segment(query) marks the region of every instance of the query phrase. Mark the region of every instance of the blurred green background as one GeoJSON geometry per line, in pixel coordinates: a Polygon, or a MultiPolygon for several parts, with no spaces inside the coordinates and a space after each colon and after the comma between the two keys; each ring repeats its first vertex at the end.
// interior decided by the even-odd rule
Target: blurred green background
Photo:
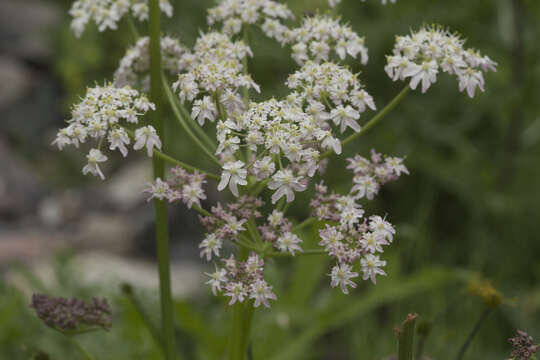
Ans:
{"type": "MultiPolygon", "coordinates": [[[[483,300],[470,294],[467,283],[478,275],[490,280],[506,299],[487,319],[465,359],[505,359],[511,351],[507,340],[519,327],[540,339],[540,78],[540,3],[536,0],[399,0],[393,5],[382,6],[378,0],[343,0],[338,13],[361,35],[365,35],[370,57],[367,67],[349,61],[381,109],[404,85],[390,80],[384,72],[385,56],[391,52],[395,35],[405,34],[425,23],[438,23],[460,32],[467,40],[466,46],[476,48],[499,63],[498,72],[486,74],[486,92],[470,99],[458,91],[455,79],[442,75],[426,95],[415,91],[379,125],[346,149],[346,155],[367,154],[372,147],[383,153],[404,156],[411,174],[384,188],[380,195],[367,205],[368,211],[384,214],[397,226],[398,237],[384,257],[389,261],[388,276],[374,286],[365,282],[349,297],[329,288],[327,258],[317,257],[272,261],[266,273],[280,299],[270,309],[255,312],[252,344],[254,359],[383,359],[395,353],[393,329],[410,312],[419,312],[422,322],[432,324],[425,342],[425,355],[435,359],[452,359],[486,306],[483,300]]],[[[69,31],[68,1],[5,1],[0,12],[2,64],[12,62],[24,69],[27,84],[19,98],[1,103],[0,154],[6,165],[0,175],[0,359],[31,359],[40,350],[54,359],[80,359],[72,344],[39,322],[28,305],[32,290],[58,295],[105,296],[112,300],[114,314],[112,331],[84,336],[81,341],[97,359],[160,359],[159,352],[132,305],[116,285],[82,282],[86,269],[77,261],[79,254],[94,250],[92,237],[70,245],[70,239],[81,231],[69,217],[51,225],[47,219],[55,218],[50,198],[61,197],[63,206],[74,197],[86,207],[109,214],[123,211],[121,206],[112,206],[96,180],[81,177],[84,154],[56,152],[48,145],[68,114],[70,106],[92,85],[110,79],[127,46],[133,42],[127,24],[121,23],[118,32],[99,33],[91,25],[79,40],[69,31]],[[25,34],[22,23],[47,14],[32,33],[25,34]],[[42,53],[20,50],[29,38],[40,45],[42,53]],[[61,232],[68,245],[48,247],[61,232]],[[26,241],[31,228],[32,240],[26,241]]],[[[185,359],[221,359],[230,325],[230,314],[222,299],[213,298],[197,278],[194,291],[183,290],[175,302],[178,345],[185,359]]],[[[250,43],[255,54],[249,65],[255,80],[262,85],[264,98],[285,93],[283,82],[296,67],[284,48],[255,31],[250,43]]],[[[171,0],[176,11],[173,19],[163,20],[166,32],[180,37],[185,44],[192,45],[200,30],[206,30],[205,15],[213,0],[171,0]]],[[[199,272],[207,265],[198,260],[197,245],[201,235],[195,216],[181,209],[172,211],[171,221],[176,263],[187,263],[199,272]]],[[[123,259],[152,263],[151,207],[140,203],[127,213],[135,232],[127,249],[111,251],[123,259]]],[[[179,158],[211,168],[171,119],[168,128],[170,151],[179,158]]],[[[332,163],[325,180],[337,189],[345,191],[351,182],[343,158],[332,163]]],[[[316,8],[327,11],[326,0],[288,0],[297,17],[316,8]]],[[[137,291],[152,319],[159,320],[157,293],[150,288],[137,291]]],[[[291,206],[291,214],[301,221],[307,214],[305,203],[311,194],[305,193],[291,206]]],[[[11,94],[16,83],[4,82],[1,95],[11,94]]],[[[124,162],[120,162],[106,170],[112,178],[124,162]]],[[[220,198],[210,191],[208,206],[220,198]]],[[[97,249],[107,252],[112,245],[105,244],[97,249]]],[[[140,163],[140,159],[130,159],[129,164],[140,163]]]]}

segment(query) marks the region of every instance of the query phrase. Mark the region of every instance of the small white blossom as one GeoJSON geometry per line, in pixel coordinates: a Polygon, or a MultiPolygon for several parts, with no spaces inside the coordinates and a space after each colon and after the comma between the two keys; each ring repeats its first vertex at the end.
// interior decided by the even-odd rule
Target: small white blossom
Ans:
{"type": "Polygon", "coordinates": [[[217,115],[217,110],[216,106],[212,100],[210,96],[206,96],[201,100],[196,100],[193,105],[191,117],[197,120],[200,126],[203,126],[205,120],[209,120],[210,122],[214,122],[217,115]]]}
{"type": "Polygon", "coordinates": [[[270,299],[275,300],[277,299],[276,295],[272,291],[272,286],[270,286],[263,280],[257,280],[255,283],[251,284],[249,298],[254,300],[254,307],[257,307],[261,305],[261,302],[267,308],[271,307],[268,301],[270,299]]]}
{"type": "Polygon", "coordinates": [[[211,286],[211,290],[214,296],[218,295],[217,294],[217,291],[222,291],[222,290],[221,286],[227,282],[227,271],[224,269],[217,269],[216,267],[216,271],[213,273],[204,273],[211,278],[205,283],[210,285],[211,286]]]}
{"type": "Polygon", "coordinates": [[[272,196],[272,203],[276,203],[282,196],[286,196],[287,202],[292,202],[295,197],[294,192],[301,192],[306,189],[306,185],[301,182],[301,178],[293,175],[292,171],[288,169],[279,170],[272,178],[268,185],[269,189],[276,190],[272,196]]]}
{"type": "Polygon", "coordinates": [[[150,125],[143,127],[136,130],[135,135],[135,142],[134,146],[133,146],[135,150],[139,150],[146,146],[148,157],[152,157],[153,153],[154,147],[161,151],[161,141],[154,128],[150,125]]]}
{"type": "Polygon", "coordinates": [[[125,146],[130,144],[130,140],[128,135],[123,128],[118,128],[110,131],[108,136],[108,140],[110,144],[109,149],[114,150],[118,148],[124,157],[126,157],[128,153],[128,148],[125,146]]]}
{"type": "Polygon", "coordinates": [[[222,240],[218,238],[215,234],[208,234],[204,240],[198,245],[201,250],[200,254],[201,258],[206,256],[206,260],[209,261],[212,259],[212,255],[219,257],[220,253],[219,253],[222,246],[222,240]]]}
{"type": "Polygon", "coordinates": [[[381,275],[386,276],[386,274],[382,268],[382,267],[386,266],[386,261],[380,259],[380,257],[372,254],[366,254],[360,261],[363,274],[363,280],[370,279],[376,285],[376,275],[381,275]]]}
{"type": "Polygon", "coordinates": [[[228,185],[230,190],[235,196],[239,196],[238,185],[247,185],[246,177],[247,175],[247,171],[244,167],[244,163],[241,161],[237,161],[233,162],[228,162],[223,165],[223,170],[220,182],[218,186],[218,190],[221,191],[228,185]]]}
{"type": "Polygon", "coordinates": [[[282,252],[288,252],[292,255],[295,256],[295,251],[302,252],[302,248],[298,244],[302,243],[302,240],[296,235],[292,233],[288,232],[283,235],[277,239],[277,245],[278,249],[282,252]]]}
{"type": "Polygon", "coordinates": [[[99,176],[103,181],[105,178],[99,166],[99,162],[104,162],[107,160],[107,156],[103,155],[100,150],[96,149],[91,149],[87,156],[88,164],[83,167],[82,172],[85,176],[88,172],[95,176],[99,176]]]}
{"type": "Polygon", "coordinates": [[[347,264],[338,264],[340,265],[335,265],[332,269],[330,276],[331,276],[331,286],[334,287],[340,286],[341,289],[344,294],[348,294],[349,292],[348,287],[356,288],[356,283],[350,279],[358,277],[358,273],[351,271],[352,267],[347,264]]]}

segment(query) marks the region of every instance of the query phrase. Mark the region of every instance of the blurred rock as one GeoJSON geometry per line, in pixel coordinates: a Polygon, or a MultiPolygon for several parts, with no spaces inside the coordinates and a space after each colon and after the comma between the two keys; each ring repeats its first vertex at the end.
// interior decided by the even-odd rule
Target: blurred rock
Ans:
{"type": "MultiPolygon", "coordinates": [[[[121,284],[128,283],[135,286],[138,290],[155,294],[159,294],[159,280],[157,268],[157,264],[148,261],[128,259],[100,252],[88,252],[73,257],[64,270],[82,287],[86,286],[101,289],[113,293],[117,292],[121,284]]],[[[186,262],[184,263],[172,263],[171,268],[171,284],[173,296],[177,298],[183,298],[194,297],[206,291],[202,266],[198,264],[186,262]]],[[[55,265],[50,258],[42,257],[26,269],[47,288],[54,288],[58,286],[55,270],[55,265]]],[[[3,275],[6,281],[29,295],[38,290],[20,271],[12,269],[3,275]]]]}
{"type": "Polygon", "coordinates": [[[51,27],[61,21],[62,11],[57,5],[50,1],[28,0],[1,0],[0,5],[0,48],[1,52],[11,54],[28,60],[40,62],[50,57],[53,52],[53,48],[49,36],[51,27]]]}
{"type": "Polygon", "coordinates": [[[0,110],[4,109],[23,97],[28,92],[31,87],[31,75],[28,69],[23,65],[12,58],[0,56],[0,110]]]}
{"type": "Polygon", "coordinates": [[[2,167],[0,174],[0,182],[3,188],[3,194],[0,198],[0,223],[17,221],[22,216],[28,216],[35,213],[36,207],[46,190],[41,181],[33,171],[30,165],[10,149],[5,141],[0,137],[0,163],[2,167]]]}
{"type": "Polygon", "coordinates": [[[109,200],[115,208],[123,211],[134,208],[144,202],[144,196],[143,191],[147,182],[152,180],[152,169],[150,161],[133,161],[128,163],[115,173],[106,183],[104,188],[105,198],[109,200]]]}
{"type": "Polygon", "coordinates": [[[27,263],[48,257],[65,247],[69,240],[68,237],[55,233],[48,233],[41,231],[28,231],[24,232],[16,231],[4,231],[0,233],[0,264],[6,264],[10,261],[21,261],[27,263]]]}
{"type": "Polygon", "coordinates": [[[119,214],[112,214],[90,213],[85,216],[77,227],[76,232],[78,234],[77,243],[77,247],[88,249],[99,249],[110,253],[121,254],[127,254],[133,250],[134,240],[136,233],[136,229],[130,216],[119,214]]]}

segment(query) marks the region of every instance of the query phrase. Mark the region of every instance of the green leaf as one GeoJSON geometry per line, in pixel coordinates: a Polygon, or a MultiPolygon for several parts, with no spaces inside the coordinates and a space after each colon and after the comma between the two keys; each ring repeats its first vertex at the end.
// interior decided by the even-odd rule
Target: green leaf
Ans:
{"type": "Polygon", "coordinates": [[[461,281],[463,277],[460,271],[441,268],[430,268],[418,272],[409,276],[405,279],[383,279],[362,297],[354,298],[343,296],[336,296],[321,312],[313,314],[311,323],[293,340],[276,351],[269,359],[276,360],[297,359],[307,352],[310,346],[320,337],[331,330],[339,328],[351,322],[356,321],[363,315],[384,304],[401,300],[420,293],[434,290],[461,281]]]}

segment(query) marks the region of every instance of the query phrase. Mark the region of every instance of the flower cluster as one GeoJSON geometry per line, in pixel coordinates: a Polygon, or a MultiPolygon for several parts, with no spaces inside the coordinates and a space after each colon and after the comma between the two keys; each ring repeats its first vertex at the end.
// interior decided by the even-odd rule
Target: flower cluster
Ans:
{"type": "Polygon", "coordinates": [[[292,233],[292,224],[284,215],[282,211],[275,210],[267,217],[267,221],[264,225],[258,226],[263,240],[271,244],[282,253],[288,253],[292,256],[294,256],[296,252],[301,252],[303,251],[299,244],[303,242],[298,236],[292,233]]]}
{"type": "Polygon", "coordinates": [[[314,210],[314,215],[320,220],[329,220],[338,225],[326,225],[325,229],[318,230],[321,240],[319,244],[324,247],[328,255],[336,259],[338,263],[333,268],[331,274],[331,286],[335,287],[339,285],[344,293],[348,293],[347,286],[356,287],[356,284],[350,279],[358,276],[358,273],[352,271],[352,265],[356,260],[360,260],[361,269],[363,273],[363,280],[369,279],[376,284],[376,275],[387,275],[382,268],[386,265],[386,261],[380,259],[377,253],[383,253],[383,247],[391,244],[395,230],[391,224],[379,216],[370,216],[369,220],[364,218],[364,211],[352,194],[341,196],[334,193],[328,194],[326,186],[321,184],[316,187],[317,193],[315,199],[311,201],[311,205],[314,210]]]}
{"type": "Polygon", "coordinates": [[[313,175],[317,167],[319,152],[309,145],[318,140],[316,132],[311,130],[318,126],[314,123],[313,118],[304,113],[301,108],[294,104],[290,104],[286,101],[278,101],[273,99],[260,103],[251,103],[250,107],[237,122],[230,120],[218,125],[218,135],[219,146],[217,151],[225,158],[229,158],[244,144],[256,154],[260,147],[264,148],[247,166],[240,160],[225,162],[218,190],[222,190],[228,185],[232,193],[238,197],[237,185],[247,185],[246,178],[249,170],[260,181],[271,178],[268,184],[269,188],[276,191],[272,198],[273,204],[284,195],[289,202],[293,200],[295,191],[303,191],[306,187],[306,181],[303,175],[313,175]],[[281,152],[292,165],[284,167],[281,158],[281,152]]]}
{"type": "MultiPolygon", "coordinates": [[[[90,173],[105,179],[98,163],[104,162],[108,159],[99,148],[104,140],[108,141],[110,150],[118,149],[125,158],[128,152],[127,146],[131,141],[128,131],[124,126],[139,123],[138,117],[143,115],[150,110],[154,110],[154,104],[148,101],[146,96],[140,95],[138,91],[128,87],[117,88],[109,84],[103,87],[89,88],[85,96],[80,103],[75,106],[72,111],[72,118],[66,122],[70,124],[59,131],[53,143],[61,150],[67,145],[72,145],[78,148],[81,143],[85,143],[91,137],[99,142],[98,148],[92,148],[87,156],[88,164],[82,168],[83,174],[90,173]]],[[[161,149],[161,142],[154,128],[149,125],[135,129],[133,150],[139,150],[146,146],[148,157],[152,156],[154,148],[161,149]]]]}
{"type": "MultiPolygon", "coordinates": [[[[334,7],[338,5],[343,0],[329,0],[329,6],[333,8],[334,7]]],[[[381,2],[384,6],[385,5],[388,3],[394,3],[398,0],[381,0],[381,2]]],[[[367,0],[361,0],[364,2],[367,0]]]]}
{"type": "Polygon", "coordinates": [[[353,182],[354,184],[351,191],[355,198],[361,198],[365,197],[370,200],[378,193],[380,186],[390,181],[396,180],[402,173],[409,174],[408,170],[403,163],[403,159],[396,157],[385,157],[383,162],[383,157],[372,149],[371,152],[371,159],[369,160],[359,155],[348,159],[349,164],[347,168],[352,170],[354,174],[353,182]]]}
{"type": "Polygon", "coordinates": [[[516,336],[507,340],[513,345],[513,350],[511,354],[511,360],[530,360],[535,354],[538,350],[540,346],[533,343],[533,338],[524,331],[518,330],[516,336]]]}
{"type": "Polygon", "coordinates": [[[456,76],[460,91],[466,90],[469,97],[473,97],[477,88],[484,92],[484,81],[483,72],[496,71],[496,63],[486,56],[482,56],[479,52],[473,49],[464,49],[465,40],[443,28],[433,26],[429,27],[423,27],[420,31],[411,33],[411,35],[397,37],[392,56],[388,56],[385,70],[392,81],[410,79],[410,88],[415,89],[421,81],[423,94],[437,79],[437,74],[441,71],[456,76]]]}
{"type": "Polygon", "coordinates": [[[107,300],[94,298],[89,303],[76,298],[69,299],[61,297],[52,297],[42,294],[33,294],[31,305],[35,310],[39,318],[49,327],[59,330],[83,330],[81,326],[90,327],[99,327],[108,330],[111,326],[111,311],[107,300]]]}
{"type": "Polygon", "coordinates": [[[258,86],[252,79],[250,75],[241,73],[243,69],[242,60],[247,56],[252,56],[250,48],[241,41],[234,42],[224,34],[216,32],[211,32],[206,34],[202,34],[197,40],[192,53],[187,53],[182,56],[181,60],[187,71],[179,75],[178,79],[173,85],[173,90],[178,91],[181,102],[192,101],[200,94],[205,97],[194,104],[200,108],[203,104],[203,111],[206,104],[211,104],[211,110],[201,112],[205,115],[196,114],[196,117],[205,116],[209,121],[214,121],[218,113],[217,106],[213,104],[212,96],[216,97],[220,94],[220,98],[229,111],[242,108],[243,104],[241,98],[236,94],[239,87],[253,88],[257,91],[260,91],[258,86]]]}
{"type": "Polygon", "coordinates": [[[208,10],[208,24],[223,23],[223,32],[231,36],[241,32],[243,26],[248,24],[252,25],[255,24],[262,25],[262,28],[265,33],[271,32],[273,34],[282,34],[288,29],[280,21],[294,18],[292,13],[286,5],[272,0],[222,0],[217,6],[208,10]]]}
{"type": "Polygon", "coordinates": [[[256,219],[262,216],[258,209],[264,205],[264,202],[259,198],[248,196],[241,196],[233,203],[228,204],[225,209],[220,203],[211,208],[211,215],[199,217],[201,222],[207,231],[206,238],[200,243],[201,253],[201,257],[206,256],[207,260],[211,260],[212,254],[219,256],[219,252],[225,240],[229,240],[233,242],[238,241],[242,237],[241,233],[247,230],[245,226],[250,218],[256,219]]]}
{"type": "MultiPolygon", "coordinates": [[[[348,127],[352,128],[357,133],[361,128],[357,121],[362,113],[366,111],[368,107],[374,110],[376,109],[373,99],[363,88],[357,77],[346,68],[330,62],[319,64],[308,61],[300,70],[289,76],[286,85],[297,92],[298,101],[307,104],[306,112],[314,117],[317,122],[324,124],[331,119],[339,127],[342,133],[348,127]]],[[[333,148],[338,155],[341,151],[341,145],[332,141],[333,148]]]]}
{"type": "Polygon", "coordinates": [[[147,200],[149,201],[153,199],[163,200],[167,200],[171,203],[182,202],[190,209],[194,204],[199,207],[201,206],[200,201],[206,199],[206,195],[203,189],[203,185],[206,183],[205,174],[201,174],[196,171],[192,174],[180,167],[176,167],[170,170],[172,175],[167,182],[159,178],[158,178],[153,182],[148,184],[145,192],[150,194],[147,200]]]}
{"type": "MultiPolygon", "coordinates": [[[[149,37],[143,37],[138,40],[134,46],[127,50],[125,56],[121,59],[120,64],[114,75],[114,82],[115,86],[120,87],[127,85],[141,89],[148,92],[150,87],[149,71],[150,67],[149,42],[150,43],[149,37]]],[[[162,68],[175,76],[184,66],[182,56],[188,51],[180,44],[179,40],[168,36],[161,37],[161,50],[162,68]]]]}
{"type": "Polygon", "coordinates": [[[266,31],[268,35],[274,37],[279,41],[285,44],[292,44],[292,57],[297,63],[301,65],[308,61],[313,61],[317,63],[328,61],[332,51],[343,61],[348,54],[355,59],[360,53],[360,60],[362,64],[366,64],[368,60],[368,50],[364,44],[366,40],[353,31],[351,27],[340,24],[339,20],[334,19],[326,15],[317,15],[312,17],[305,17],[300,27],[284,33],[277,31],[272,32],[266,31]]]}
{"type": "Polygon", "coordinates": [[[238,302],[242,303],[249,299],[254,300],[253,307],[257,307],[262,304],[267,307],[270,307],[268,300],[277,300],[276,295],[272,292],[272,287],[267,284],[263,277],[263,270],[264,260],[260,258],[257,254],[253,253],[244,261],[238,261],[232,256],[224,260],[224,268],[216,268],[215,273],[205,273],[211,278],[207,282],[211,287],[213,294],[216,295],[218,291],[224,293],[224,295],[230,297],[229,306],[238,302]]]}
{"type": "Polygon", "coordinates": [[[349,286],[355,288],[356,284],[351,279],[359,275],[352,271],[352,263],[359,259],[364,280],[370,279],[375,284],[377,275],[385,275],[383,268],[387,263],[376,254],[383,252],[383,247],[391,244],[395,230],[391,224],[381,217],[375,215],[365,219],[363,207],[356,201],[364,197],[372,199],[381,184],[397,179],[402,173],[409,173],[400,158],[387,157],[383,163],[381,155],[373,151],[370,161],[358,155],[347,160],[351,164],[347,167],[355,173],[354,185],[348,195],[339,195],[335,193],[328,193],[327,187],[323,184],[316,185],[316,194],[310,205],[313,210],[313,216],[321,221],[327,221],[326,228],[319,231],[321,239],[320,244],[330,256],[336,259],[338,264],[334,266],[330,274],[332,287],[340,286],[343,292],[347,295],[349,286]],[[375,187],[366,189],[365,185],[368,181],[356,179],[361,177],[371,178],[375,187]]]}
{"type": "MultiPolygon", "coordinates": [[[[78,0],[73,3],[69,13],[73,18],[71,24],[71,28],[77,37],[80,37],[89,21],[93,20],[98,27],[100,32],[110,29],[116,30],[118,23],[123,16],[129,13],[135,18],[141,21],[148,19],[149,11],[148,4],[148,0],[78,0]]],[[[168,0],[160,0],[159,4],[161,11],[165,13],[168,17],[172,17],[173,9],[168,0]]]]}

